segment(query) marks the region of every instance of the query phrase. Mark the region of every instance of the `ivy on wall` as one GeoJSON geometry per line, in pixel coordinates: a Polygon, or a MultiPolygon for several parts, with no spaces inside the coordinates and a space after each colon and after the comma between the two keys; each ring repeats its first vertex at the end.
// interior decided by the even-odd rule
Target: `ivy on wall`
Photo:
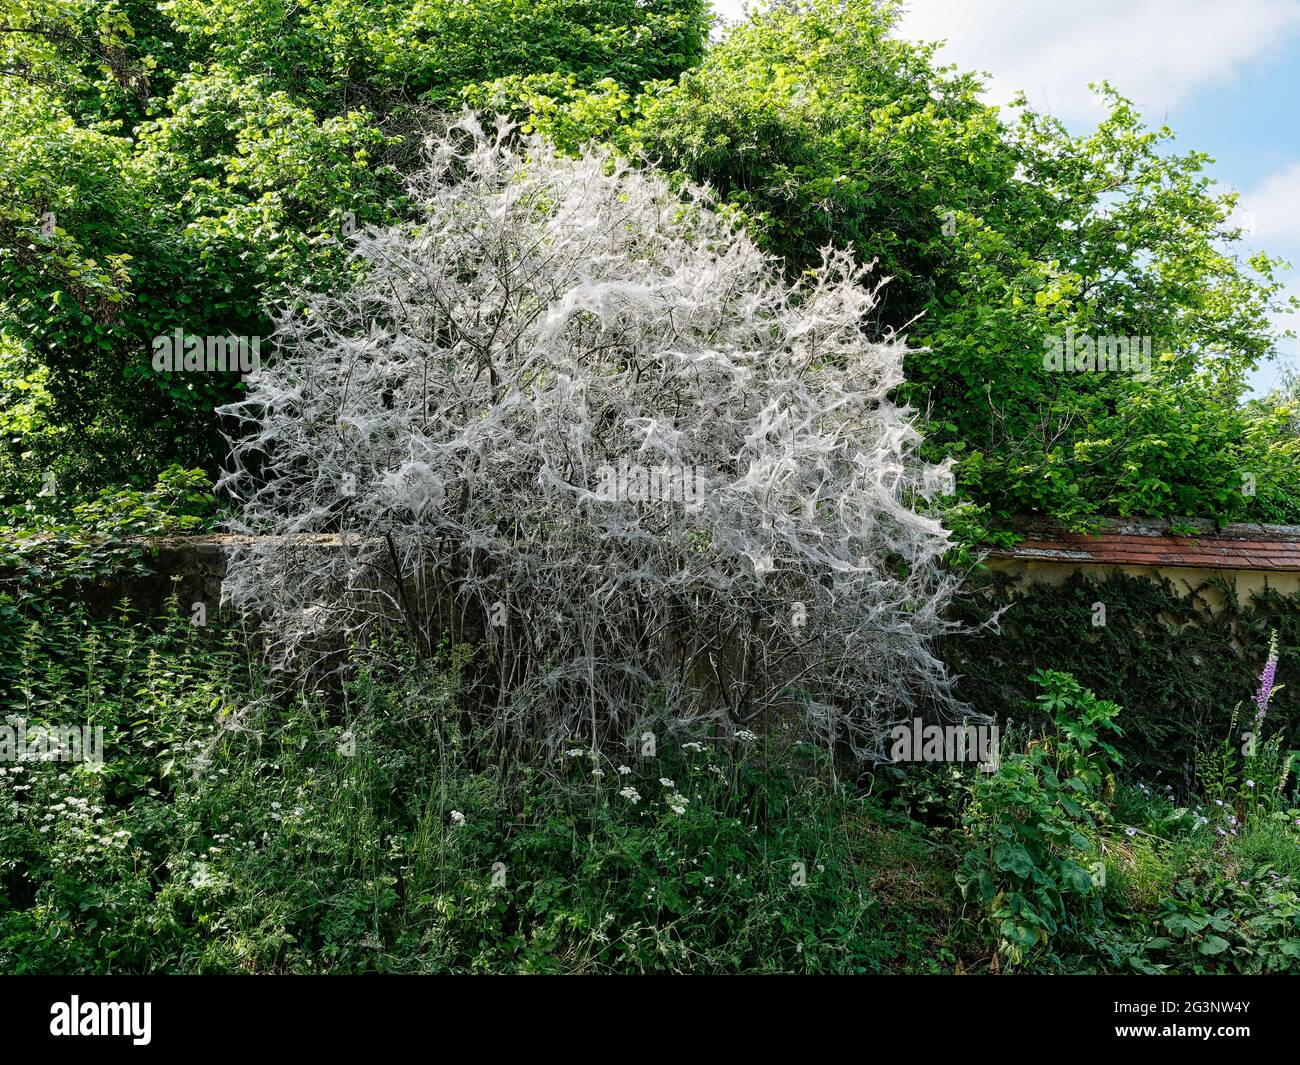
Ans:
{"type": "Polygon", "coordinates": [[[1076,571],[1060,587],[1039,583],[1018,587],[1008,574],[985,574],[973,582],[959,610],[972,627],[1003,607],[999,632],[950,637],[940,653],[958,680],[957,694],[981,712],[1034,725],[1030,676],[1037,668],[1068,672],[1099,696],[1122,704],[1125,735],[1118,743],[1128,765],[1147,777],[1157,771],[1177,788],[1191,782],[1195,751],[1223,740],[1234,704],[1253,698],[1273,630],[1279,634],[1278,690],[1269,705],[1272,728],[1284,722],[1293,748],[1300,717],[1300,596],[1287,596],[1269,587],[1240,604],[1231,578],[1216,578],[1194,587],[1115,572],[1103,576],[1076,571]],[[1099,603],[1105,605],[1104,624],[1094,624],[1099,603]]]}

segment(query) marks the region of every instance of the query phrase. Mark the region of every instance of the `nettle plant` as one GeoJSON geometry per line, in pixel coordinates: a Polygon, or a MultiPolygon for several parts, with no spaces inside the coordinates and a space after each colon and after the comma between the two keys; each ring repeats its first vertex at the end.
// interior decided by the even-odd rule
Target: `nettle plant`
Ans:
{"type": "Polygon", "coordinates": [[[830,250],[796,285],[715,207],[705,189],[671,187],[662,175],[597,151],[570,159],[499,121],[488,131],[466,115],[428,144],[427,163],[410,184],[424,215],[412,223],[363,231],[352,239],[363,279],[346,291],[298,294],[300,305],[277,322],[275,357],[251,376],[246,399],[221,409],[242,426],[221,483],[243,510],[234,530],[255,535],[232,553],[225,597],[267,618],[271,647],[297,660],[322,637],[402,621],[424,645],[450,626],[472,627],[492,663],[488,697],[496,723],[546,745],[632,734],[651,706],[671,724],[710,722],[720,732],[793,719],[823,744],[847,744],[863,759],[877,754],[890,724],[924,700],[952,701],[947,678],[928,641],[949,628],[941,613],[958,580],[939,563],[951,544],[935,506],[951,486],[948,469],[919,462],[910,411],[893,403],[905,346],[895,335],[873,341],[862,330],[876,293],[850,254],[830,250]],[[673,485],[672,470],[689,471],[693,492],[619,491],[638,470],[673,485]]]}

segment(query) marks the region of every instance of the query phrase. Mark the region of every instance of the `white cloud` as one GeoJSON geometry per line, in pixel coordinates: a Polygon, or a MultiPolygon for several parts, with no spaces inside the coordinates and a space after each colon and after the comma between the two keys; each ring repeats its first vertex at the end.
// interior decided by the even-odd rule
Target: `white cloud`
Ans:
{"type": "Polygon", "coordinates": [[[1096,0],[1086,5],[1025,0],[912,0],[901,29],[906,37],[949,40],[942,57],[964,68],[988,69],[993,75],[990,97],[1002,103],[1022,87],[1034,102],[1068,120],[1085,120],[1097,116],[1087,82],[1108,79],[1145,112],[1158,116],[1200,87],[1228,81],[1243,64],[1275,48],[1282,39],[1300,29],[1300,4],[1294,0],[1252,0],[1230,3],[1219,0],[1096,0]]]}
{"type": "Polygon", "coordinates": [[[1284,241],[1300,241],[1300,163],[1294,163],[1285,169],[1269,176],[1253,189],[1242,195],[1239,205],[1250,217],[1256,231],[1259,245],[1266,248],[1275,248],[1284,241]]]}
{"type": "MultiPolygon", "coordinates": [[[[1251,395],[1257,397],[1264,396],[1282,384],[1287,373],[1300,373],[1300,342],[1293,339],[1280,342],[1277,349],[1278,357],[1277,361],[1261,363],[1250,377],[1251,395]]],[[[1288,312],[1274,314],[1271,319],[1278,330],[1294,330],[1300,337],[1300,312],[1288,312]]],[[[1300,297],[1300,279],[1292,281],[1282,294],[1284,298],[1290,296],[1300,297]]]]}
{"type": "MultiPolygon", "coordinates": [[[[993,75],[988,98],[1002,104],[1023,88],[1034,104],[1064,119],[1087,121],[1098,117],[1087,83],[1108,80],[1145,113],[1157,117],[1199,88],[1227,82],[1247,63],[1271,52],[1300,29],[1300,0],[1092,0],[1087,4],[1057,0],[910,0],[900,31],[912,39],[948,40],[939,57],[964,69],[987,71],[993,75]]],[[[715,9],[730,19],[741,16],[742,0],[714,0],[715,9]]]]}
{"type": "MultiPolygon", "coordinates": [[[[745,0],[712,0],[712,6],[716,12],[724,18],[730,21],[741,20],[744,16],[745,0]]],[[[750,7],[756,6],[750,3],[750,7]]]]}

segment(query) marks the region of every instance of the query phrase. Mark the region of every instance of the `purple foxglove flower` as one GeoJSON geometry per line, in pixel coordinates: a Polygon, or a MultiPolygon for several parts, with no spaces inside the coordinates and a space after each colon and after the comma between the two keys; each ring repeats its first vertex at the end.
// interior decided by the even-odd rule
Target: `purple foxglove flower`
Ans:
{"type": "Polygon", "coordinates": [[[1254,728],[1257,738],[1264,720],[1275,679],[1278,662],[1277,635],[1275,630],[1271,637],[1268,657],[1260,679],[1260,686],[1255,698],[1257,711],[1254,722],[1254,728]]]}

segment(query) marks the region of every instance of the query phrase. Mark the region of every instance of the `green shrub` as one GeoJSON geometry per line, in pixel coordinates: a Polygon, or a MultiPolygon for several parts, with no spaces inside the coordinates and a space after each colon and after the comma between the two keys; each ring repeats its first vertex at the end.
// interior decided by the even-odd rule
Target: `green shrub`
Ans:
{"type": "Polygon", "coordinates": [[[1179,880],[1171,896],[1165,899],[1156,922],[1159,933],[1144,944],[1148,956],[1159,968],[1184,973],[1300,973],[1300,897],[1292,881],[1288,882],[1266,864],[1227,874],[1214,866],[1179,880]]]}
{"type": "Polygon", "coordinates": [[[1064,946],[1078,940],[1101,921],[1102,909],[1094,878],[1099,862],[1093,837],[1108,815],[1099,800],[1103,789],[1113,782],[1106,759],[1119,760],[1105,734],[1119,731],[1113,720],[1121,708],[1097,698],[1065,674],[1041,673],[1033,678],[1043,690],[1038,703],[1055,720],[1055,733],[1004,759],[995,772],[973,779],[961,831],[965,850],[957,878],[964,897],[979,906],[981,923],[995,943],[999,959],[1017,968],[1044,955],[1052,961],[1064,946]]]}
{"type": "MultiPolygon", "coordinates": [[[[972,584],[970,597],[961,605],[961,616],[974,626],[1001,609],[1000,632],[949,638],[938,652],[958,680],[957,693],[980,712],[998,716],[1033,699],[1029,677],[1041,668],[1071,674],[1083,686],[1123,706],[1125,735],[1114,741],[1131,772],[1171,785],[1184,800],[1193,788],[1197,752],[1219,742],[1228,732],[1231,707],[1254,694],[1272,630],[1277,630],[1280,654],[1279,682],[1284,682],[1300,657],[1300,597],[1266,589],[1240,604],[1231,581],[1213,581],[1192,589],[1117,572],[1101,577],[1076,571],[1059,586],[1038,583],[1016,588],[1004,573],[989,574],[972,584]],[[1106,605],[1106,625],[1093,626],[1093,603],[1106,605]]],[[[1270,726],[1294,736],[1300,725],[1300,684],[1288,684],[1275,693],[1270,709],[1270,726]]],[[[1045,714],[1033,713],[1024,722],[1037,728],[1051,723],[1045,714]]]]}
{"type": "Polygon", "coordinates": [[[256,638],[219,615],[199,630],[177,608],[152,624],[124,605],[104,619],[63,601],[11,603],[0,712],[35,724],[86,723],[105,729],[103,765],[0,761],[0,972],[943,972],[1010,969],[1047,972],[1294,972],[1300,810],[1251,802],[1246,776],[1226,798],[1183,801],[1170,786],[1116,781],[1119,708],[1061,673],[1038,674],[1036,714],[1052,723],[1041,736],[1017,730],[1020,747],[989,774],[972,767],[892,767],[853,787],[838,779],[824,755],[779,739],[662,738],[653,757],[574,745],[545,758],[484,733],[471,709],[472,650],[445,646],[421,665],[395,640],[346,650],[335,673],[318,678],[267,673],[249,650],[256,638]]]}
{"type": "Polygon", "coordinates": [[[914,913],[890,863],[900,853],[919,865],[927,845],[904,819],[886,829],[873,810],[836,780],[820,754],[749,739],[732,748],[716,740],[661,742],[656,758],[592,756],[578,745],[546,761],[483,762],[490,745],[462,713],[468,650],[443,647],[436,663],[421,667],[398,646],[352,648],[343,674],[317,684],[300,677],[288,688],[249,660],[242,631],[213,636],[190,626],[175,605],[160,625],[144,625],[125,608],[98,622],[75,608],[23,629],[4,712],[36,722],[88,722],[106,729],[103,765],[19,763],[0,773],[0,970],[8,972],[789,972],[853,972],[932,968],[947,948],[930,942],[949,907],[930,869],[930,887],[914,913]]]}

